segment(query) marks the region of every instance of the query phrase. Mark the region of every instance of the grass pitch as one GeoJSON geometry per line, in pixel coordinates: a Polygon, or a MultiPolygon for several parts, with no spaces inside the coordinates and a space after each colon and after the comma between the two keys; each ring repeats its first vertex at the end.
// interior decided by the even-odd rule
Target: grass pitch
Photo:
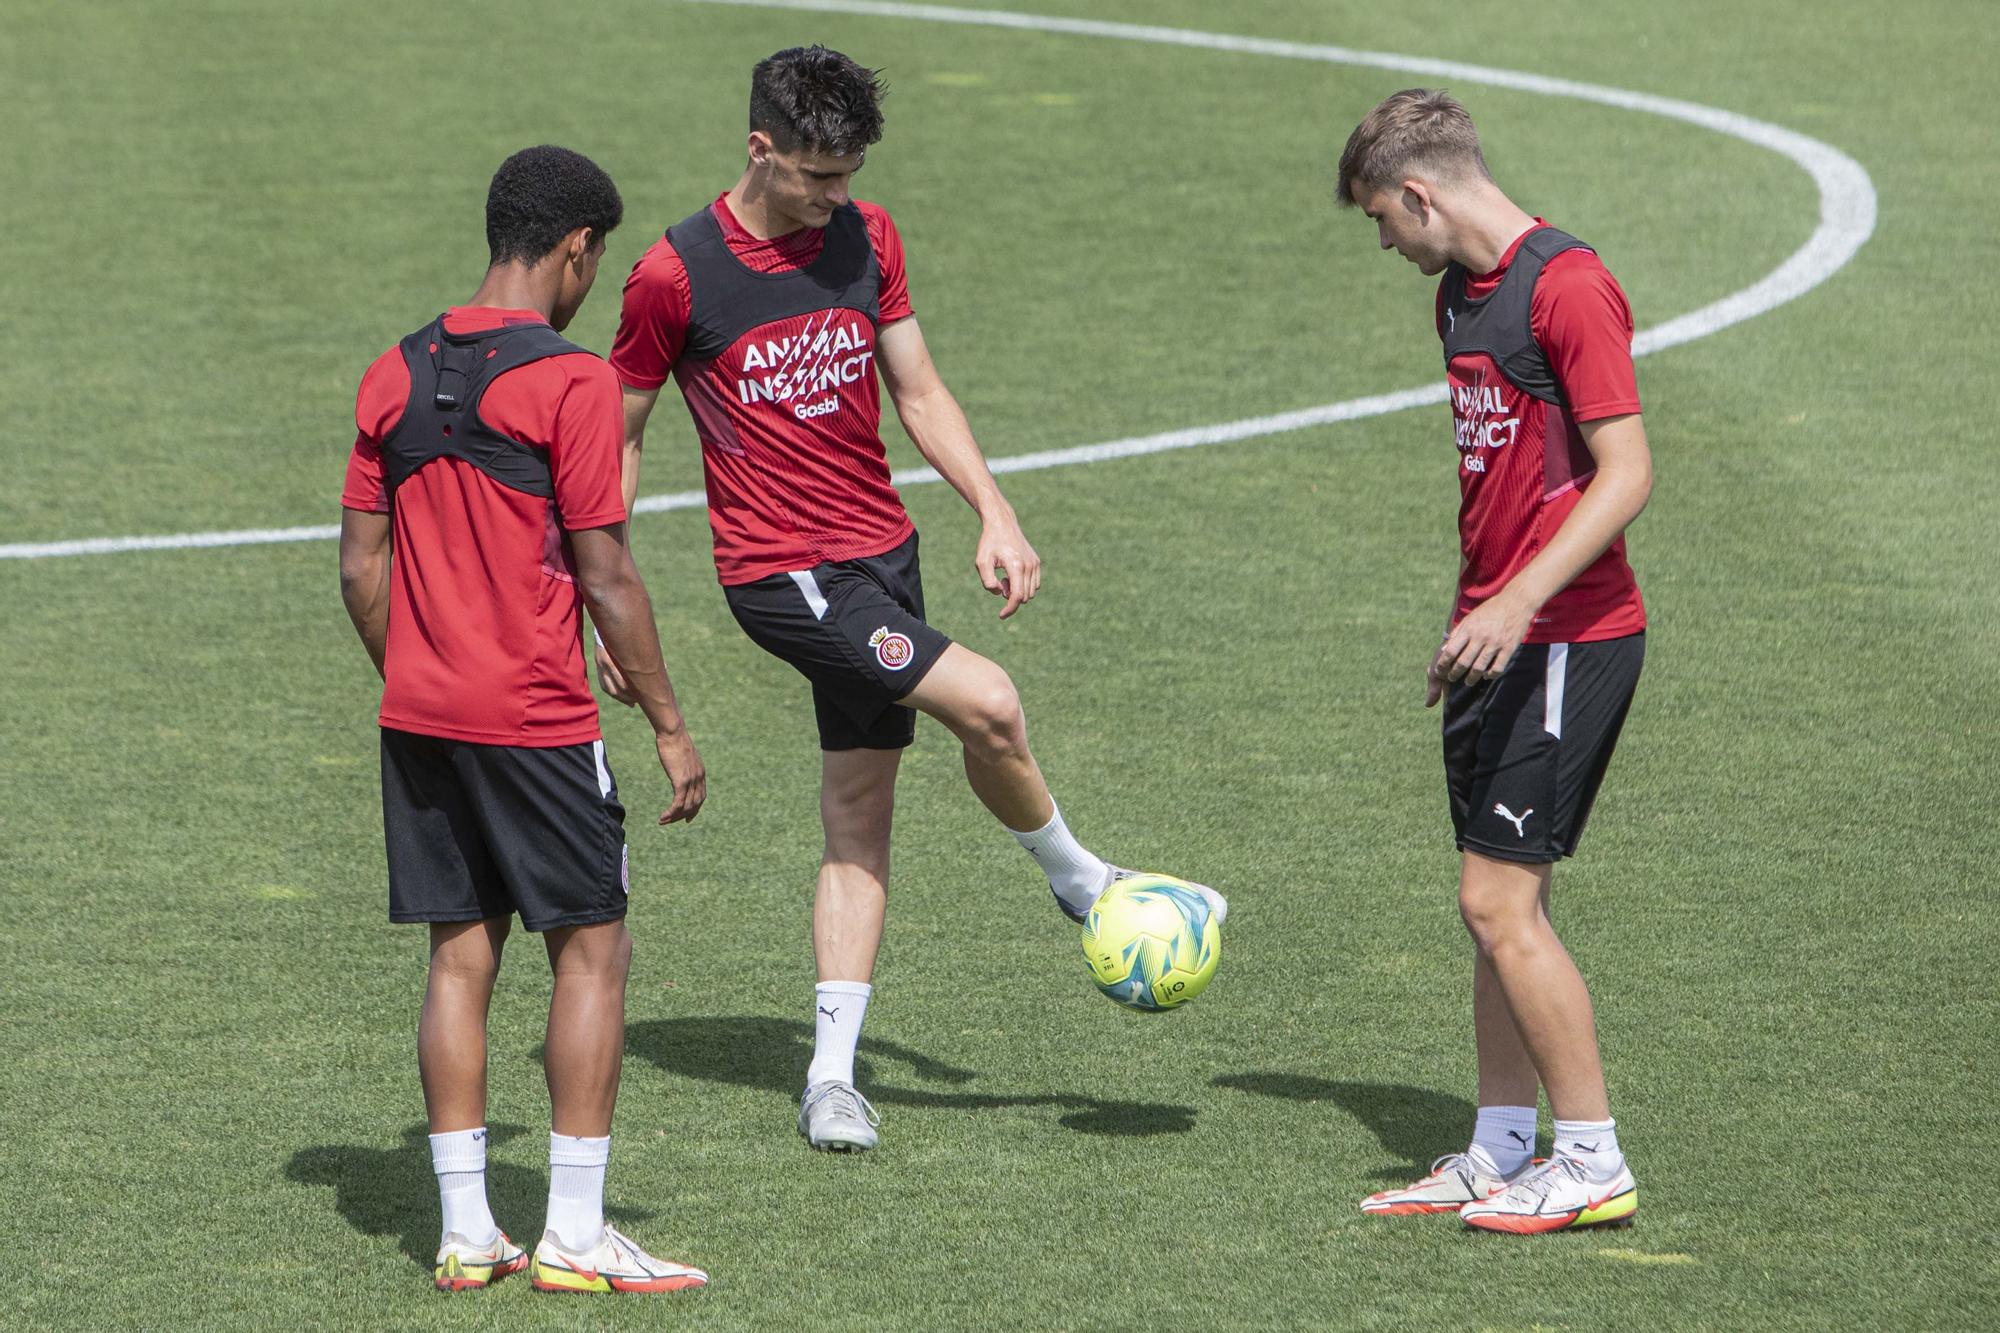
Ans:
{"type": "MultiPolygon", "coordinates": [[[[633,814],[635,975],[609,1200],[635,1236],[715,1273],[703,1294],[591,1307],[533,1296],[524,1280],[449,1301],[427,1287],[436,1220],[412,1053],[423,935],[384,921],[371,673],[339,610],[330,543],[0,563],[0,886],[6,890],[0,1199],[16,1262],[0,1321],[16,1328],[621,1327],[1986,1327],[2000,1298],[1980,1151],[1994,1134],[1993,671],[2000,631],[1988,560],[1995,510],[1985,276],[1995,268],[1991,24],[1980,5],[1565,3],[1481,24],[1456,5],[1070,3],[1063,12],[1437,56],[1678,96],[1796,127],[1857,156],[1881,191],[1878,233],[1848,268],[1795,304],[1640,365],[1660,486],[1631,543],[1654,619],[1646,678],[1581,858],[1558,875],[1556,911],[1595,991],[1616,1110],[1645,1195],[1635,1230],[1522,1243],[1358,1216],[1353,1200],[1463,1142],[1473,1091],[1466,968],[1435,744],[1418,672],[1450,593],[1454,490],[1442,407],[1216,448],[1006,479],[1050,572],[1045,594],[1005,627],[969,576],[970,516],[942,487],[911,488],[938,623],[1016,674],[1052,784],[1079,833],[1114,857],[1215,882],[1235,905],[1216,985],[1186,1012],[1146,1020],[1099,1000],[1032,867],[975,807],[942,731],[927,724],[904,769],[893,910],[863,1057],[886,1146],[854,1161],[808,1154],[791,1129],[809,1038],[816,759],[803,686],[741,638],[716,591],[698,512],[640,518],[635,535],[713,794],[698,825],[662,832],[643,726],[613,714],[606,736],[633,814]]],[[[1331,161],[1357,117],[1411,77],[1258,57],[889,20],[659,4],[455,8],[435,40],[401,6],[229,4],[42,6],[3,0],[0,249],[10,278],[0,366],[0,542],[333,521],[354,383],[370,356],[478,282],[484,182],[507,151],[546,140],[588,151],[620,181],[629,213],[573,336],[608,349],[621,273],[659,231],[734,180],[748,66],[778,46],[821,39],[889,72],[888,135],[858,181],[904,228],[916,307],[941,365],[993,456],[1304,407],[1435,379],[1428,286],[1331,205],[1331,161]]],[[[1509,192],[1599,246],[1649,326],[1755,281],[1811,232],[1816,198],[1795,167],[1752,146],[1653,118],[1462,84],[1509,192]]],[[[547,1106],[536,1061],[547,969],[520,935],[494,1005],[492,1185],[499,1218],[520,1239],[540,1224],[547,1106]]],[[[699,464],[674,402],[658,413],[646,490],[694,489],[699,464]]]]}

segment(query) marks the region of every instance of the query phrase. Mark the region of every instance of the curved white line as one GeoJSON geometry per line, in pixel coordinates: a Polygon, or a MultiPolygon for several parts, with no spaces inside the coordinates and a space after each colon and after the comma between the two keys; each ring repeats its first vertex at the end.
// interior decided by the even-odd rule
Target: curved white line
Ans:
{"type": "MultiPolygon", "coordinates": [[[[1069,34],[1385,69],[1589,102],[1676,119],[1774,151],[1804,169],[1814,181],[1820,200],[1820,223],[1802,246],[1763,279],[1729,296],[1635,335],[1632,353],[1644,355],[1705,337],[1798,298],[1842,268],[1873,234],[1878,205],[1871,179],[1858,162],[1826,143],[1747,116],[1676,99],[1502,69],[1333,46],[1116,22],[869,0],[689,0],[694,3],[835,13],[1069,34]]],[[[1022,472],[1239,441],[1444,402],[1446,386],[1440,381],[1426,386],[1224,423],[988,460],[994,473],[1022,472]]],[[[337,525],[0,544],[0,560],[323,540],[338,535],[337,525]]],[[[643,497],[635,504],[635,514],[697,508],[705,502],[702,491],[643,497]]],[[[933,468],[898,471],[892,480],[901,487],[940,480],[933,468]]]]}

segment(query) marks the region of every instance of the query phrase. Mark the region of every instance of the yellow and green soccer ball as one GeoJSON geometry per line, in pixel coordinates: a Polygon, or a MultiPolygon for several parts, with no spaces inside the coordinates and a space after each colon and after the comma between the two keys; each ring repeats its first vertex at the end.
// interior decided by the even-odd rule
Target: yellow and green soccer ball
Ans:
{"type": "Polygon", "coordinates": [[[1104,995],[1129,1008],[1151,1012],[1174,1008],[1198,996],[1212,979],[1220,956],[1221,925],[1211,917],[1207,901],[1191,885],[1164,875],[1146,874],[1122,878],[1105,891],[1088,913],[1081,934],[1081,944],[1094,981],[1104,995]]]}

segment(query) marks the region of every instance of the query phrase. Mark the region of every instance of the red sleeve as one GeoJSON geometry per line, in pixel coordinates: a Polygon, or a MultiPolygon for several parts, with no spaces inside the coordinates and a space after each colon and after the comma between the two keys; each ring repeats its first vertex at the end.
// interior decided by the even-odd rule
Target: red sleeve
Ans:
{"type": "Polygon", "coordinates": [[[684,264],[664,236],[644,253],[625,282],[620,322],[609,361],[618,381],[637,389],[654,390],[664,385],[684,348],[691,307],[691,295],[684,264]]]}
{"type": "Polygon", "coordinates": [[[564,529],[579,531],[627,521],[620,480],[624,439],[622,401],[618,378],[606,363],[588,354],[559,357],[569,377],[550,430],[554,494],[564,529]]]}
{"type": "Polygon", "coordinates": [[[1544,269],[1531,300],[1531,332],[1547,356],[1578,423],[1641,412],[1631,352],[1633,322],[1627,299],[1616,281],[1594,253],[1574,249],[1554,257],[1544,269]]]}
{"type": "Polygon", "coordinates": [[[342,507],[368,512],[386,513],[389,509],[380,444],[394,429],[406,407],[411,381],[399,347],[392,347],[376,359],[365,374],[358,389],[355,408],[356,437],[349,457],[341,500],[342,507]]]}
{"type": "Polygon", "coordinates": [[[913,312],[908,292],[903,246],[897,228],[885,210],[874,204],[856,201],[863,215],[880,270],[877,323],[884,326],[912,316],[913,312]]]}
{"type": "Polygon", "coordinates": [[[1434,322],[1436,330],[1441,342],[1445,336],[1445,293],[1444,284],[1441,280],[1436,291],[1434,299],[1434,322]]]}

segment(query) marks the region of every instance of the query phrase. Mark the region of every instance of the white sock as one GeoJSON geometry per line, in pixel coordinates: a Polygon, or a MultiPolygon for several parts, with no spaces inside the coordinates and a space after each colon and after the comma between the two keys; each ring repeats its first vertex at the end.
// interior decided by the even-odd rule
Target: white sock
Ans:
{"type": "Polygon", "coordinates": [[[1480,1169],[1491,1175],[1509,1178],[1532,1160],[1537,1120],[1536,1106],[1482,1106],[1478,1108],[1475,1129],[1469,1154],[1480,1169]]]}
{"type": "Polygon", "coordinates": [[[807,1087],[830,1080],[853,1083],[856,1049],[872,986],[867,983],[850,981],[820,982],[815,989],[816,1015],[814,1055],[807,1074],[807,1087]]]}
{"type": "Polygon", "coordinates": [[[474,1129],[429,1135],[429,1141],[440,1192],[443,1216],[442,1233],[459,1235],[476,1247],[492,1243],[499,1231],[490,1209],[485,1184],[487,1131],[483,1126],[474,1129]]]}
{"type": "Polygon", "coordinates": [[[1615,1119],[1597,1122],[1554,1120],[1554,1156],[1573,1158],[1584,1166],[1593,1180],[1606,1180],[1617,1174],[1625,1163],[1615,1135],[1615,1119]]]}
{"type": "Polygon", "coordinates": [[[585,1252],[595,1247],[602,1238],[604,1223],[602,1202],[604,1181],[609,1155],[609,1137],[572,1137],[550,1133],[550,1181],[546,1229],[554,1233],[559,1243],[570,1252],[585,1252]]]}
{"type": "Polygon", "coordinates": [[[1027,832],[1010,830],[1017,841],[1032,856],[1048,878],[1055,895],[1073,912],[1087,912],[1106,885],[1111,870],[1105,862],[1080,844],[1067,828],[1059,809],[1055,809],[1052,819],[1043,828],[1027,832]]]}

